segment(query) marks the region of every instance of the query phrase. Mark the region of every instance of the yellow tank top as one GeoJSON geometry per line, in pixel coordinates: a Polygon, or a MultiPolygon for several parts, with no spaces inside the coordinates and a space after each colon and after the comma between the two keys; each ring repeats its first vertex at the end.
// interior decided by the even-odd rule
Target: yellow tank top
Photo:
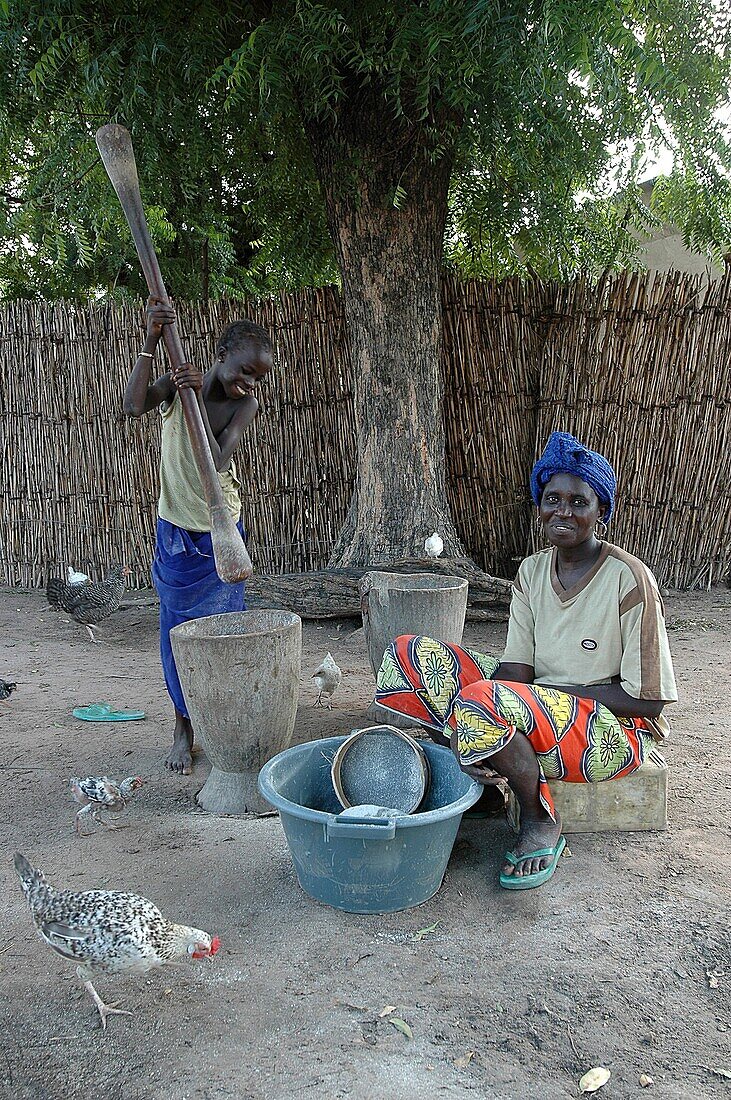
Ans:
{"type": "MultiPolygon", "coordinates": [[[[160,474],[160,492],[158,511],[160,517],[188,531],[210,531],[209,511],[203,494],[202,484],[191,446],[181,400],[176,392],[171,403],[164,409],[161,405],[162,431],[160,474]]],[[[225,503],[234,519],[238,522],[241,512],[240,485],[234,463],[230,463],[229,470],[218,473],[225,503]]]]}

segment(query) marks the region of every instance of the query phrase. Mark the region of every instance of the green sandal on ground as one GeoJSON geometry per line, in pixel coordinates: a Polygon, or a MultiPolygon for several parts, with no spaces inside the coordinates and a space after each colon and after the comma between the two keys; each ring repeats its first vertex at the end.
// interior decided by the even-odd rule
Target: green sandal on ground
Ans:
{"type": "Polygon", "coordinates": [[[538,887],[550,879],[554,873],[559,859],[566,845],[565,837],[560,836],[555,847],[540,849],[517,857],[512,851],[505,854],[505,859],[515,866],[524,861],[549,856],[553,858],[547,867],[530,875],[523,875],[519,876],[500,874],[500,885],[506,889],[530,889],[538,887]]]}
{"type": "Polygon", "coordinates": [[[145,711],[122,710],[118,711],[113,709],[110,705],[103,703],[97,703],[86,706],[75,707],[72,712],[73,716],[84,721],[101,722],[115,722],[137,720],[145,718],[145,711]]]}

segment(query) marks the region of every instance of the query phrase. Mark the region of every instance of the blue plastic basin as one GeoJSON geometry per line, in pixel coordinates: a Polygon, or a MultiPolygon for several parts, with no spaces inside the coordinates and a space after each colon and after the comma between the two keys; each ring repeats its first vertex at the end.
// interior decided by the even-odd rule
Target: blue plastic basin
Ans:
{"type": "Polygon", "coordinates": [[[258,781],[260,792],[279,812],[300,885],[309,896],[336,908],[355,913],[385,913],[407,909],[430,899],[440,888],[463,813],[479,799],[483,788],[463,772],[449,748],[422,742],[431,767],[431,785],[418,814],[366,820],[340,817],[342,810],[333,786],[330,772],[333,755],[345,737],[334,737],[291,747],[270,760],[261,770],[258,781]]]}

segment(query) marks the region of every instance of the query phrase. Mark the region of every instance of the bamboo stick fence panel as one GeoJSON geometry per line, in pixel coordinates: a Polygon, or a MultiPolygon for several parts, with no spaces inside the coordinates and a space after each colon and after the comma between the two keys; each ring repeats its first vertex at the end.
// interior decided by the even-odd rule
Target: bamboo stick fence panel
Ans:
{"type": "MultiPolygon", "coordinates": [[[[527,476],[551,429],[569,430],[608,455],[619,474],[618,506],[610,537],[652,566],[662,584],[706,587],[728,573],[731,555],[731,276],[710,285],[678,273],[661,277],[627,274],[566,285],[445,281],[443,361],[448,497],[467,551],[488,571],[512,576],[519,559],[536,544],[527,476]]],[[[96,576],[115,560],[132,566],[134,586],[148,585],[156,512],[160,424],[155,413],[134,422],[120,411],[123,387],[143,336],[144,314],[133,306],[16,302],[0,307],[0,492],[0,583],[37,587],[70,564],[96,576]]],[[[229,322],[245,314],[267,327],[275,339],[277,369],[261,388],[262,409],[236,455],[252,557],[259,572],[296,572],[323,568],[347,512],[355,468],[356,435],[352,372],[338,291],[327,287],[249,303],[182,303],[178,309],[189,357],[204,366],[212,360],[217,337],[229,322]]]]}
{"type": "Polygon", "coordinates": [[[545,340],[540,360],[536,452],[553,429],[568,430],[608,456],[618,472],[618,504],[610,538],[650,564],[665,584],[682,587],[710,584],[727,574],[731,560],[731,379],[730,278],[709,286],[698,277],[676,273],[664,279],[625,274],[596,287],[581,279],[556,291],[556,310],[564,319],[545,340]]]}
{"type": "Polygon", "coordinates": [[[488,571],[505,576],[513,575],[527,545],[530,517],[525,470],[535,437],[537,365],[541,339],[536,319],[538,296],[535,288],[515,280],[497,284],[444,282],[444,363],[446,399],[445,404],[449,501],[462,539],[477,562],[488,571]]]}

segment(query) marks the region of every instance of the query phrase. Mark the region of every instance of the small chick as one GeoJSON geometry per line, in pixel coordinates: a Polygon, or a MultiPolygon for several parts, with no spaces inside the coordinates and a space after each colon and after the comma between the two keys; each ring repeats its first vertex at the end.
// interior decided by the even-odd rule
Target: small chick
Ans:
{"type": "Polygon", "coordinates": [[[17,684],[13,682],[8,682],[0,678],[0,700],[5,700],[9,698],[12,693],[17,688],[17,684]]]}
{"type": "Polygon", "coordinates": [[[82,572],[75,571],[73,567],[69,565],[67,572],[67,583],[72,586],[90,583],[90,577],[82,572]]]}
{"type": "Polygon", "coordinates": [[[342,681],[342,672],[329,652],[326,656],[312,677],[317,685],[319,693],[314,706],[332,708],[332,696],[342,681]],[[327,705],[322,702],[323,693],[328,699],[327,705]]]}
{"type": "Polygon", "coordinates": [[[444,544],[442,539],[438,533],[435,532],[425,540],[424,547],[427,558],[437,559],[441,554],[444,548],[444,544]]]}
{"type": "Polygon", "coordinates": [[[140,777],[130,776],[118,783],[106,776],[88,776],[83,778],[71,776],[69,784],[73,798],[82,807],[76,812],[75,825],[76,834],[80,835],[81,818],[90,816],[96,823],[115,830],[116,826],[98,817],[101,810],[118,812],[125,808],[136,792],[144,783],[140,777]]]}

